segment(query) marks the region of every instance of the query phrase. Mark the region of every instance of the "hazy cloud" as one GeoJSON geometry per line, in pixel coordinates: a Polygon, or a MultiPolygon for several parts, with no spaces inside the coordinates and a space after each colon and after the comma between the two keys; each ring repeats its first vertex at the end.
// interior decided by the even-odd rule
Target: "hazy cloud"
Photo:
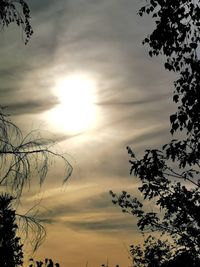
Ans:
{"type": "Polygon", "coordinates": [[[94,220],[92,221],[78,221],[66,222],[67,226],[69,226],[73,229],[77,230],[98,231],[106,232],[110,234],[114,232],[124,231],[135,230],[136,232],[137,228],[133,223],[133,221],[126,222],[126,220],[125,218],[121,218],[119,219],[107,219],[99,221],[94,220]]]}
{"type": "MultiPolygon", "coordinates": [[[[76,184],[74,192],[72,187],[63,195],[56,190],[57,182],[61,169],[60,165],[52,168],[46,187],[48,193],[43,203],[49,208],[41,214],[41,219],[48,224],[52,223],[52,228],[59,220],[66,228],[83,231],[89,231],[101,233],[119,233],[136,229],[136,221],[121,214],[120,209],[114,208],[107,192],[111,189],[118,191],[127,188],[137,196],[137,180],[129,176],[129,166],[126,146],[131,145],[136,153],[142,155],[144,149],[148,147],[158,147],[167,141],[169,137],[169,116],[174,110],[171,99],[174,75],[165,71],[162,62],[162,58],[150,58],[146,47],[142,46],[141,42],[154,26],[149,18],[141,18],[136,15],[141,3],[133,0],[58,0],[35,0],[30,2],[34,34],[27,46],[23,44],[19,28],[13,25],[1,33],[0,46],[1,44],[0,89],[1,106],[8,106],[8,111],[15,116],[16,121],[20,123],[20,127],[25,128],[30,122],[39,125],[44,112],[54,108],[58,103],[57,97],[53,95],[52,91],[58,78],[75,73],[86,73],[94,79],[97,85],[96,96],[96,106],[100,112],[96,126],[91,129],[74,135],[58,132],[56,125],[45,127],[51,130],[62,150],[67,152],[73,158],[74,166],[74,175],[69,183],[73,184],[74,180],[76,184]]],[[[26,194],[27,203],[32,204],[34,197],[26,194]]],[[[69,238],[62,227],[61,236],[65,239],[69,238]]],[[[63,116],[63,123],[67,123],[67,116],[63,116]]],[[[84,238],[84,247],[88,241],[84,238]]],[[[71,241],[76,236],[71,236],[71,241]]]]}
{"type": "Polygon", "coordinates": [[[40,113],[47,110],[53,108],[57,103],[58,105],[58,101],[55,97],[54,99],[42,99],[44,100],[38,99],[33,100],[35,101],[27,100],[26,102],[10,103],[5,106],[9,107],[7,109],[10,113],[15,115],[26,114],[31,114],[40,113]]]}

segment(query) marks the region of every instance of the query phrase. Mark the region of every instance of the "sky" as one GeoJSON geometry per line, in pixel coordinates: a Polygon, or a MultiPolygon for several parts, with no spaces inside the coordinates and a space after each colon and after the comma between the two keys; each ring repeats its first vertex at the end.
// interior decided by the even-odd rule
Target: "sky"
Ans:
{"type": "Polygon", "coordinates": [[[166,71],[162,64],[162,58],[149,58],[148,49],[141,44],[146,35],[151,32],[154,26],[151,19],[138,17],[137,12],[143,1],[129,0],[42,0],[28,1],[31,11],[34,34],[26,47],[23,42],[24,38],[21,29],[14,25],[0,32],[1,57],[0,72],[0,91],[1,105],[6,107],[12,119],[25,133],[36,128],[45,136],[50,135],[57,143],[56,148],[59,153],[64,153],[73,167],[73,174],[64,186],[62,186],[63,165],[56,161],[50,169],[44,185],[40,189],[34,179],[30,190],[24,193],[23,202],[27,208],[41,200],[42,216],[46,223],[47,235],[46,240],[35,255],[38,259],[49,257],[59,261],[63,267],[98,266],[108,261],[110,266],[130,266],[131,262],[127,251],[130,244],[135,244],[144,239],[138,231],[135,218],[121,212],[120,208],[113,205],[108,190],[116,192],[126,190],[139,197],[137,179],[129,175],[129,159],[126,149],[127,145],[131,146],[138,156],[142,156],[143,151],[147,148],[157,148],[169,140],[169,116],[175,108],[172,102],[172,88],[174,76],[166,71]]]}

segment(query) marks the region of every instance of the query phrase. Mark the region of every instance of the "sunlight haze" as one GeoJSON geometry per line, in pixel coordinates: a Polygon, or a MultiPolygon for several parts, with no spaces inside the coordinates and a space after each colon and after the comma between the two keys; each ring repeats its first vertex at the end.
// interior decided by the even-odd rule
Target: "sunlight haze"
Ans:
{"type": "Polygon", "coordinates": [[[28,209],[34,204],[41,200],[42,215],[47,231],[47,239],[34,255],[38,259],[51,257],[60,262],[61,267],[99,267],[108,260],[111,266],[129,267],[132,263],[126,248],[144,239],[138,231],[136,220],[132,215],[122,213],[120,208],[113,205],[109,190],[120,192],[124,190],[130,191],[137,197],[142,197],[137,189],[138,181],[130,173],[129,157],[126,148],[129,144],[140,158],[145,148],[158,147],[169,139],[169,116],[174,109],[171,89],[173,74],[165,71],[161,58],[150,58],[146,47],[140,44],[153,27],[148,18],[140,18],[137,13],[142,1],[130,0],[32,0],[28,0],[34,33],[29,43],[25,46],[22,40],[19,28],[13,26],[0,33],[1,56],[0,77],[1,82],[0,90],[1,106],[7,106],[8,112],[15,123],[25,132],[38,128],[42,135],[50,137],[57,142],[56,150],[67,157],[73,167],[73,174],[64,186],[60,177],[63,172],[63,167],[59,161],[50,167],[48,175],[42,188],[37,187],[37,176],[23,196],[24,209],[28,209]]]}
{"type": "Polygon", "coordinates": [[[53,90],[53,94],[58,97],[59,103],[57,106],[45,114],[51,125],[55,128],[55,127],[62,132],[64,132],[72,134],[76,134],[80,132],[87,131],[95,122],[98,123],[97,111],[95,106],[96,98],[96,85],[95,81],[91,77],[81,74],[72,74],[62,78],[58,79],[53,90]]]}

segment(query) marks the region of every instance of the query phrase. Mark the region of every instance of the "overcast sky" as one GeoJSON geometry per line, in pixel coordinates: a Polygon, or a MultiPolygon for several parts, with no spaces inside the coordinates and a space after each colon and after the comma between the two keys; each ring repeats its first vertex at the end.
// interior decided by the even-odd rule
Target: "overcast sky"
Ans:
{"type": "MultiPolygon", "coordinates": [[[[23,42],[23,34],[17,26],[12,26],[1,32],[0,42],[1,46],[0,55],[1,59],[0,70],[0,91],[1,105],[6,106],[14,121],[25,131],[33,129],[48,130],[58,141],[58,150],[66,153],[75,170],[66,187],[62,188],[62,181],[59,177],[61,168],[58,162],[51,170],[44,186],[36,196],[31,192],[25,194],[25,205],[30,205],[42,197],[44,209],[43,215],[47,223],[48,232],[46,241],[38,252],[38,257],[52,257],[59,260],[63,267],[68,266],[74,267],[84,266],[88,260],[89,266],[99,266],[108,259],[111,265],[118,264],[128,266],[128,254],[125,247],[143,238],[137,233],[136,220],[128,215],[122,214],[119,208],[113,206],[108,192],[111,188],[114,191],[129,190],[138,196],[136,179],[129,176],[129,167],[126,146],[130,145],[140,156],[145,148],[158,147],[169,139],[169,116],[174,108],[171,102],[172,86],[174,77],[163,68],[161,58],[149,58],[147,48],[141,45],[142,40],[154,28],[149,18],[140,18],[137,13],[142,1],[130,0],[41,0],[28,1],[32,16],[32,25],[35,33],[26,47],[23,42]],[[70,133],[59,127],[44,115],[59,105],[60,99],[52,93],[58,79],[81,74],[89,76],[95,83],[95,107],[98,114],[90,127],[78,132],[70,133]]],[[[60,118],[63,125],[68,123],[73,114],[69,112],[60,118]]]]}

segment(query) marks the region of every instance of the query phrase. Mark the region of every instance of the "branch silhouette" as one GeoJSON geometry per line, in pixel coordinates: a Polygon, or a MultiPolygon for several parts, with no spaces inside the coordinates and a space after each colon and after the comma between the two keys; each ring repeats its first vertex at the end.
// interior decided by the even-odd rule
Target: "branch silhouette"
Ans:
{"type": "Polygon", "coordinates": [[[164,56],[164,66],[168,71],[172,71],[177,74],[178,78],[174,83],[174,91],[173,100],[178,106],[176,112],[170,116],[171,130],[171,135],[176,137],[171,140],[160,149],[147,149],[141,159],[138,159],[131,148],[127,147],[128,152],[130,156],[130,174],[138,178],[141,184],[138,189],[142,195],[142,201],[124,191],[119,195],[110,191],[114,203],[120,206],[123,212],[128,213],[137,217],[138,221],[137,225],[142,233],[160,233],[162,240],[164,237],[168,239],[162,241],[151,236],[147,237],[143,246],[132,246],[131,249],[135,262],[135,267],[159,267],[180,266],[185,267],[200,266],[200,149],[200,99],[199,95],[200,73],[200,59],[198,53],[200,45],[200,25],[199,21],[200,11],[200,5],[198,1],[188,0],[171,1],[151,0],[146,0],[146,4],[139,10],[138,15],[143,16],[144,14],[151,15],[155,23],[155,29],[144,39],[143,44],[148,45],[150,57],[160,55],[164,56]],[[147,201],[155,207],[155,211],[148,212],[146,205],[147,201]]]}

